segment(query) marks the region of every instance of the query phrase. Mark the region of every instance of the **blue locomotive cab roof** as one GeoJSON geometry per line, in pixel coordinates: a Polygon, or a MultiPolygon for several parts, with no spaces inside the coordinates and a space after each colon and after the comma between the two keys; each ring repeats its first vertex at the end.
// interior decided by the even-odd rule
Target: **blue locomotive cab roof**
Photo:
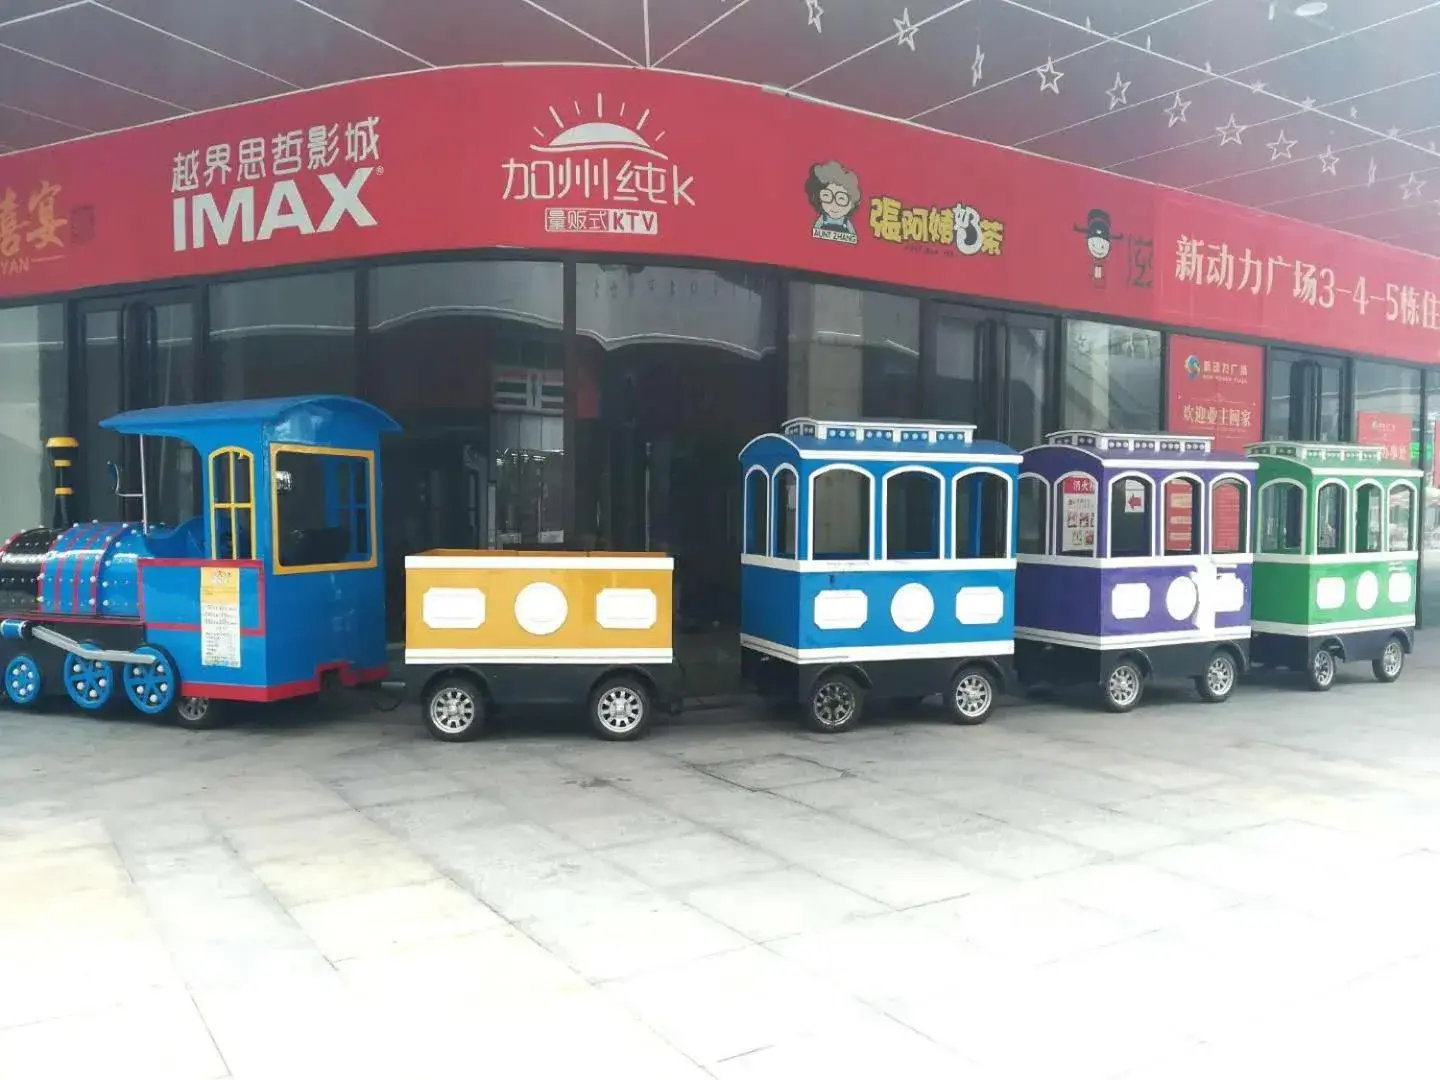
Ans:
{"type": "Polygon", "coordinates": [[[757,436],[740,453],[741,460],[748,460],[767,449],[782,456],[811,460],[845,460],[885,458],[907,459],[928,458],[951,461],[968,459],[1020,463],[1021,453],[1002,442],[974,439],[975,425],[968,424],[893,420],[818,420],[810,418],[797,418],[784,422],[780,432],[757,436]]]}
{"type": "Polygon", "coordinates": [[[339,395],[308,395],[156,407],[122,413],[100,422],[100,427],[126,435],[178,438],[196,445],[229,441],[259,442],[261,435],[279,440],[318,445],[344,445],[360,437],[370,442],[380,434],[400,430],[398,423],[381,409],[357,399],[339,395]]]}

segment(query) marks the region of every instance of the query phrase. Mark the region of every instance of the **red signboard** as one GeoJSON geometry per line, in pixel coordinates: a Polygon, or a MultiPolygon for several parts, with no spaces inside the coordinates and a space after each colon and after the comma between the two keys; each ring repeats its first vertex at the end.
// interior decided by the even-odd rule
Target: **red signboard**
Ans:
{"type": "Polygon", "coordinates": [[[1412,451],[1414,439],[1414,420],[1407,414],[1362,411],[1357,414],[1357,441],[1364,445],[1383,447],[1384,459],[1409,466],[1412,462],[1412,451]]]}
{"type": "Polygon", "coordinates": [[[1144,321],[1243,334],[1405,359],[1440,362],[1440,264],[1435,259],[1191,195],[733,83],[680,74],[595,67],[496,67],[440,70],[362,81],[0,158],[0,298],[404,252],[510,248],[734,260],[1144,321]]]}
{"type": "MultiPolygon", "coordinates": [[[[1212,436],[1216,450],[1239,452],[1247,445],[1261,440],[1264,397],[1264,353],[1260,347],[1172,334],[1168,341],[1167,378],[1168,392],[1167,431],[1212,436]]],[[[1214,549],[1232,552],[1240,547],[1241,502],[1237,488],[1218,487],[1212,508],[1214,549]]],[[[1192,524],[1189,488],[1177,484],[1175,496],[1167,490],[1166,533],[1171,552],[1188,551],[1192,524]]]]}

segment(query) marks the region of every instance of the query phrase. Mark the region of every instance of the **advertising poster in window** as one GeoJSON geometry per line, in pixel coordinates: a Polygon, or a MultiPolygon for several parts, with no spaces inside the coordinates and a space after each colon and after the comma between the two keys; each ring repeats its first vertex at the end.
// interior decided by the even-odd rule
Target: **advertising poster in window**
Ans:
{"type": "Polygon", "coordinates": [[[1062,480],[1062,552],[1068,554],[1080,553],[1093,554],[1096,546],[1096,524],[1098,517],[1098,498],[1096,482],[1091,477],[1071,475],[1062,480]]]}
{"type": "Polygon", "coordinates": [[[1382,447],[1384,460],[1409,466],[1413,460],[1414,448],[1414,425],[1412,416],[1402,413],[1360,411],[1357,415],[1356,425],[1357,441],[1362,445],[1382,447]]]}
{"type": "MultiPolygon", "coordinates": [[[[1167,377],[1167,431],[1212,436],[1216,450],[1243,452],[1245,446],[1262,440],[1264,377],[1263,349],[1256,346],[1172,334],[1168,342],[1167,377]]],[[[1236,488],[1223,488],[1212,513],[1214,548],[1234,551],[1239,545],[1241,510],[1236,488]]],[[[1166,509],[1166,536],[1190,537],[1192,508],[1179,505],[1176,498],[1169,497],[1166,509]]]]}
{"type": "Polygon", "coordinates": [[[239,583],[240,570],[235,567],[207,566],[201,569],[200,608],[201,638],[201,663],[207,667],[241,668],[241,629],[239,583]]]}

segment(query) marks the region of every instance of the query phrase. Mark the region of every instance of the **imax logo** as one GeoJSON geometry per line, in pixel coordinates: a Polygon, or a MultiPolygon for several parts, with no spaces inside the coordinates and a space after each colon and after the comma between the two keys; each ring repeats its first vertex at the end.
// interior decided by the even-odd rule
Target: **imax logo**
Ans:
{"type": "Polygon", "coordinates": [[[302,235],[333,232],[347,217],[360,227],[373,227],[378,223],[362,200],[363,188],[375,170],[371,166],[356,170],[346,183],[334,174],[319,174],[318,178],[329,200],[328,206],[317,222],[298,184],[290,179],[274,182],[256,228],[257,189],[253,186],[231,189],[223,208],[214,194],[209,192],[172,200],[173,247],[176,252],[205,248],[209,242],[224,248],[237,236],[241,243],[269,240],[278,233],[291,229],[302,235]]]}

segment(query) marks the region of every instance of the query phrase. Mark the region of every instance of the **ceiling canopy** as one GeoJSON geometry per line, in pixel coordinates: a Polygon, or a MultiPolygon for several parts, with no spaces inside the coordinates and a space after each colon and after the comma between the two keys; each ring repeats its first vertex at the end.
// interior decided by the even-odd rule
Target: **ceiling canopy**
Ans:
{"type": "Polygon", "coordinates": [[[1440,255],[1440,3],[1417,0],[916,0],[274,0],[0,0],[0,154],[341,81],[433,67],[506,61],[616,64],[700,73],[756,83],[1261,209],[1440,255]]]}

